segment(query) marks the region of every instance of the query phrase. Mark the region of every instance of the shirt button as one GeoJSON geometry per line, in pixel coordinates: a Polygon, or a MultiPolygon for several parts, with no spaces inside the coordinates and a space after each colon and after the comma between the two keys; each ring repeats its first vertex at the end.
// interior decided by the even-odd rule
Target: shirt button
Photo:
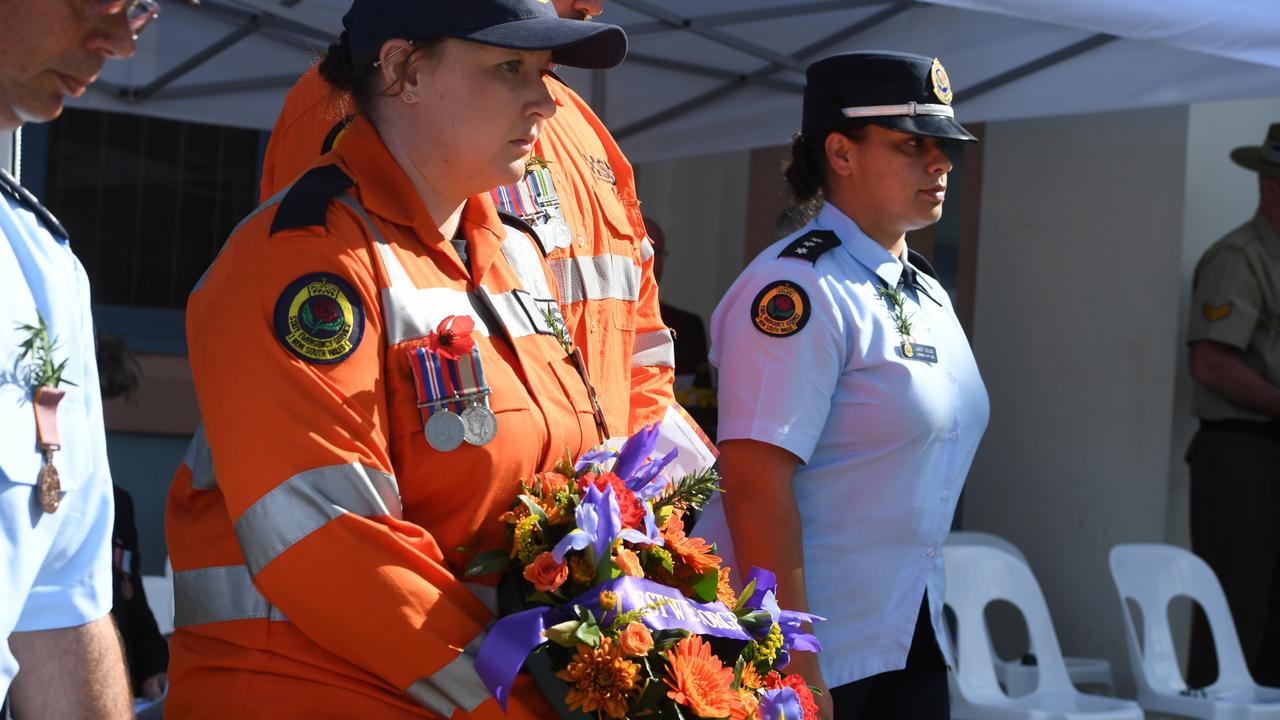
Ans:
{"type": "Polygon", "coordinates": [[[926,557],[933,558],[936,554],[936,550],[931,547],[926,550],[926,557]]]}
{"type": "Polygon", "coordinates": [[[953,372],[949,371],[948,370],[947,376],[950,382],[954,383],[956,382],[956,378],[953,372]]]}
{"type": "Polygon", "coordinates": [[[953,431],[949,434],[949,438],[954,441],[958,439],[958,433],[959,432],[953,431]]]}
{"type": "Polygon", "coordinates": [[[584,237],[578,235],[577,240],[577,244],[579,247],[583,247],[585,243],[585,241],[584,237]]]}
{"type": "Polygon", "coordinates": [[[950,497],[949,491],[943,490],[940,494],[941,499],[946,500],[950,497]]]}

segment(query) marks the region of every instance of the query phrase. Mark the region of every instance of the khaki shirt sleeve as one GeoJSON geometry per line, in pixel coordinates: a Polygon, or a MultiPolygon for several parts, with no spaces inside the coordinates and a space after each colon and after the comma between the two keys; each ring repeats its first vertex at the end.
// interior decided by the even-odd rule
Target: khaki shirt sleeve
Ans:
{"type": "Polygon", "coordinates": [[[1243,249],[1232,245],[1226,245],[1210,251],[1197,268],[1193,288],[1188,341],[1211,340],[1243,350],[1247,348],[1259,321],[1262,308],[1262,296],[1258,272],[1243,249]]]}

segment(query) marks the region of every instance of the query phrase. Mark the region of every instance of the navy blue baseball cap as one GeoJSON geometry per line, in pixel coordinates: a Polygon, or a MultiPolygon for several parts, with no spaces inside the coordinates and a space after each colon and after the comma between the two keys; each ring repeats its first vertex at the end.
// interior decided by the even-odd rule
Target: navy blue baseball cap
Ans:
{"type": "Polygon", "coordinates": [[[952,104],[954,93],[949,78],[939,59],[907,53],[883,51],[868,51],[837,54],[815,62],[807,68],[802,131],[805,136],[820,137],[847,127],[852,120],[864,120],[889,129],[910,134],[964,141],[977,141],[975,137],[956,120],[952,104]]]}
{"type": "Polygon", "coordinates": [[[627,52],[627,38],[620,26],[560,18],[550,0],[356,0],[342,20],[347,31],[353,59],[357,62],[376,52],[390,39],[427,40],[442,37],[456,38],[493,46],[522,50],[552,50],[554,62],[562,65],[593,69],[611,68],[622,62],[627,52]]]}

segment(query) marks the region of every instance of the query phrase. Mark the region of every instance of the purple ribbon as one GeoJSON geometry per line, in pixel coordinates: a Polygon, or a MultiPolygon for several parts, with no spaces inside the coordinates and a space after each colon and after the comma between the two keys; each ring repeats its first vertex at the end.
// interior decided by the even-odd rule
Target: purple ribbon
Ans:
{"type": "Polygon", "coordinates": [[[666,601],[642,615],[640,621],[652,630],[681,629],[700,635],[709,635],[748,642],[753,638],[739,624],[733,612],[720,602],[702,603],[689,599],[676,589],[639,578],[622,577],[597,586],[562,606],[533,608],[504,617],[492,626],[476,658],[475,669],[502,709],[506,710],[513,681],[528,655],[537,647],[547,641],[543,633],[545,629],[575,616],[575,606],[591,609],[604,625],[620,612],[627,612],[666,601]],[[599,594],[610,590],[618,595],[618,608],[603,615],[599,612],[599,594]]]}

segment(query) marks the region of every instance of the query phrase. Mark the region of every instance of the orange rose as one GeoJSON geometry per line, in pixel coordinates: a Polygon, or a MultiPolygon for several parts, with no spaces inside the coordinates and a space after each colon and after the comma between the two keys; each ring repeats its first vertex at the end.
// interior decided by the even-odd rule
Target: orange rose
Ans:
{"type": "Polygon", "coordinates": [[[638,622],[631,622],[623,630],[618,639],[619,647],[626,656],[643,656],[648,654],[654,647],[652,636],[647,627],[638,622]]]}
{"type": "Polygon", "coordinates": [[[615,564],[625,575],[640,578],[644,578],[644,573],[637,555],[632,551],[624,547],[619,547],[615,556],[615,564]]]}
{"type": "Polygon", "coordinates": [[[535,558],[534,562],[525,569],[524,578],[532,583],[538,591],[550,592],[559,588],[569,576],[569,569],[567,564],[555,561],[550,552],[544,551],[535,558]]]}

